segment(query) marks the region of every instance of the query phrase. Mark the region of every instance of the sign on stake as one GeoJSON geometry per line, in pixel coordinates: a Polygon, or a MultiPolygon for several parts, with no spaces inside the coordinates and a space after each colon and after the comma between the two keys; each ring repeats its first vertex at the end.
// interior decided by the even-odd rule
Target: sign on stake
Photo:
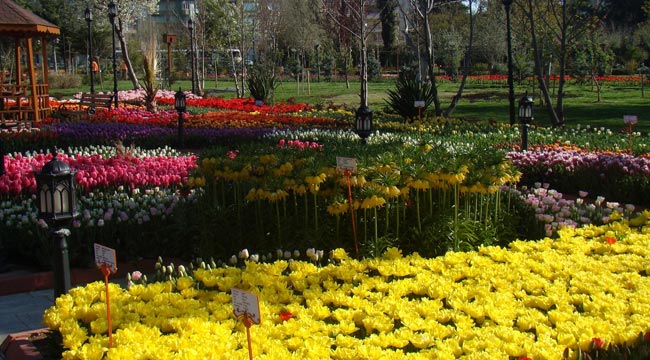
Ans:
{"type": "Polygon", "coordinates": [[[632,152],[632,139],[633,131],[632,129],[633,125],[637,124],[638,120],[638,119],[637,115],[624,115],[624,123],[628,125],[629,143],[629,151],[632,152]]]}
{"type": "Polygon", "coordinates": [[[99,269],[104,277],[105,285],[105,291],[107,310],[107,320],[109,343],[109,348],[113,348],[111,311],[109,287],[108,279],[109,275],[117,272],[117,268],[116,253],[114,249],[96,243],[94,244],[95,260],[96,265],[99,269]]]}
{"type": "Polygon", "coordinates": [[[337,170],[341,172],[346,176],[346,180],[348,189],[348,198],[350,210],[353,231],[355,250],[355,255],[357,259],[359,256],[358,241],[356,227],[353,199],[351,189],[351,183],[350,179],[350,175],[357,172],[357,162],[355,158],[341,157],[336,157],[337,165],[337,170]]]}
{"type": "Polygon", "coordinates": [[[259,301],[258,297],[256,295],[237,288],[231,288],[231,294],[233,306],[233,314],[239,319],[241,319],[246,328],[249,354],[249,359],[253,360],[252,349],[252,344],[250,332],[250,327],[254,324],[260,324],[261,320],[259,301]]]}

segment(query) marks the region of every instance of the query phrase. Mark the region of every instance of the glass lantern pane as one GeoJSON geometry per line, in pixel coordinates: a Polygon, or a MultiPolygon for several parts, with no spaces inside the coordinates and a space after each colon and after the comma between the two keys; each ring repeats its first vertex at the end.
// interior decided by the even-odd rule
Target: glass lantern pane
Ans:
{"type": "Polygon", "coordinates": [[[69,193],[67,187],[63,184],[58,184],[56,188],[54,210],[56,214],[61,214],[68,213],[70,208],[69,199],[69,193]]]}
{"type": "Polygon", "coordinates": [[[39,211],[42,213],[49,213],[51,212],[51,208],[50,193],[49,188],[47,185],[43,185],[41,189],[39,197],[40,197],[39,211]]]}

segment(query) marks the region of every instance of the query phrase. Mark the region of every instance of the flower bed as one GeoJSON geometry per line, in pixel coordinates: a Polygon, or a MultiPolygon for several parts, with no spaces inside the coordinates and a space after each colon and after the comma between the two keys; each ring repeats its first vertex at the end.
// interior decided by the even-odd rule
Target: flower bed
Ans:
{"type": "Polygon", "coordinates": [[[248,262],[244,268],[199,268],[189,277],[125,289],[110,285],[115,347],[109,349],[102,282],[71,290],[43,315],[45,323],[63,334],[64,359],[119,359],[176,358],[203,359],[215,354],[231,359],[247,359],[245,329],[232,315],[230,289],[236,286],[259,296],[262,323],[251,328],[254,358],[283,359],[432,359],[491,359],[525,357],[535,359],[575,358],[579,352],[607,346],[635,344],[650,328],[650,284],[646,260],[650,255],[650,238],[624,221],[603,226],[561,230],[558,240],[547,239],[537,242],[514,242],[509,249],[485,247],[476,252],[459,253],[451,252],[439,258],[427,259],[414,255],[402,257],[398,249],[390,249],[380,259],[353,260],[342,250],[332,251],[330,264],[322,266],[306,261],[259,263],[248,262]]]}

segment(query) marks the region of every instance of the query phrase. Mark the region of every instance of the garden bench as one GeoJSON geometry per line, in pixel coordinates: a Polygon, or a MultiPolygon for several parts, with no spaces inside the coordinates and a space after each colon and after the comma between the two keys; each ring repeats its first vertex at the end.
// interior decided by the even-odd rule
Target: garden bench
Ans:
{"type": "Polygon", "coordinates": [[[74,119],[79,120],[85,115],[91,117],[94,115],[96,108],[101,108],[110,109],[113,98],[113,94],[99,94],[83,93],[79,102],[77,103],[65,103],[60,105],[59,109],[59,113],[63,119],[73,120],[74,119]]]}

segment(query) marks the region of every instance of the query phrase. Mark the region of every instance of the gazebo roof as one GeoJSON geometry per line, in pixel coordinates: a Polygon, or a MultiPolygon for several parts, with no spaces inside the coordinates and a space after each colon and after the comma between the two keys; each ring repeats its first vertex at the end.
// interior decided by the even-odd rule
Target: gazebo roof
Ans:
{"type": "Polygon", "coordinates": [[[0,0],[0,34],[23,37],[41,35],[56,35],[60,33],[59,27],[45,20],[26,9],[22,8],[11,0],[0,0]]]}

